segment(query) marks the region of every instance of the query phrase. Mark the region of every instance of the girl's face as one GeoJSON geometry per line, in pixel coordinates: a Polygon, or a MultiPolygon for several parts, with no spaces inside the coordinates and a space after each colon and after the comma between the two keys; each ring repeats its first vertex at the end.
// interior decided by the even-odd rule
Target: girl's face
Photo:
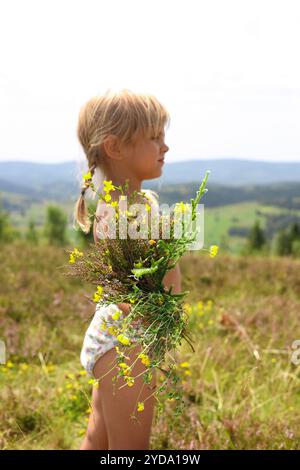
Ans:
{"type": "Polygon", "coordinates": [[[127,155],[129,165],[136,178],[140,180],[153,179],[161,176],[164,163],[165,154],[170,148],[164,143],[165,134],[163,130],[157,135],[151,134],[150,137],[140,136],[136,139],[134,144],[131,148],[127,155]]]}

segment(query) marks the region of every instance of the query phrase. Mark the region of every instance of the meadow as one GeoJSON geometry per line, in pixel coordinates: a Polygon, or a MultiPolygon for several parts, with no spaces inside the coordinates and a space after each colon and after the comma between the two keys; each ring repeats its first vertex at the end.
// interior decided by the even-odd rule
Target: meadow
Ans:
{"type": "MultiPolygon", "coordinates": [[[[151,440],[151,449],[300,449],[300,367],[291,360],[293,342],[300,338],[299,316],[300,306],[300,260],[288,258],[232,256],[222,252],[212,260],[205,251],[187,253],[180,261],[183,283],[182,288],[189,291],[185,305],[194,339],[195,353],[187,343],[182,343],[177,355],[186,405],[184,412],[178,420],[174,418],[174,402],[168,400],[164,414],[155,418],[151,440]]],[[[6,345],[6,363],[0,366],[0,449],[79,449],[86,427],[89,414],[92,384],[82,368],[79,359],[83,336],[96,306],[90,299],[95,288],[78,280],[64,278],[61,267],[69,260],[63,248],[47,246],[32,246],[20,241],[1,246],[0,299],[0,338],[6,345]]]]}

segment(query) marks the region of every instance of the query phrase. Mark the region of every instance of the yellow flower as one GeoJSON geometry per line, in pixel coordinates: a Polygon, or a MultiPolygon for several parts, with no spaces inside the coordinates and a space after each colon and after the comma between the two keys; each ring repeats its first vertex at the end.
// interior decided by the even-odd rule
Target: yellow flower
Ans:
{"type": "Polygon", "coordinates": [[[130,341],[125,335],[121,334],[120,333],[117,337],[118,341],[125,345],[130,345],[130,341]]]}
{"type": "Polygon", "coordinates": [[[87,375],[87,371],[85,370],[80,370],[79,373],[82,377],[83,376],[87,375]]]}
{"type": "Polygon", "coordinates": [[[110,195],[108,194],[107,193],[104,197],[105,201],[108,202],[112,199],[110,195]]]}
{"type": "Polygon", "coordinates": [[[210,257],[214,257],[216,256],[218,252],[218,248],[220,248],[216,245],[212,245],[210,248],[209,253],[210,251],[210,257]]]}
{"type": "Polygon", "coordinates": [[[117,207],[118,206],[118,202],[117,201],[113,201],[113,203],[112,201],[110,205],[113,207],[117,207]]]}
{"type": "Polygon", "coordinates": [[[128,386],[131,387],[134,385],[134,378],[130,377],[124,377],[124,379],[125,379],[128,386]]]}
{"type": "Polygon", "coordinates": [[[142,363],[148,367],[150,365],[150,361],[149,357],[145,354],[141,353],[138,357],[140,358],[142,363]]]}
{"type": "Polygon", "coordinates": [[[139,412],[143,411],[144,409],[144,403],[142,402],[138,402],[137,409],[139,412]]]}
{"type": "Polygon", "coordinates": [[[151,240],[150,239],[148,243],[151,245],[157,244],[156,243],[156,241],[152,239],[151,240]]]}
{"type": "Polygon", "coordinates": [[[92,178],[92,175],[90,171],[89,172],[83,175],[83,178],[84,180],[88,180],[92,178]]]}
{"type": "Polygon", "coordinates": [[[190,366],[189,362],[182,362],[180,365],[180,367],[184,368],[188,368],[190,366]]]}
{"type": "Polygon", "coordinates": [[[107,326],[105,322],[103,321],[100,326],[100,330],[104,330],[103,331],[107,330],[107,326]]]}
{"type": "Polygon", "coordinates": [[[78,257],[82,257],[83,255],[82,251],[81,253],[77,248],[74,248],[74,249],[70,254],[69,262],[70,264],[75,263],[76,258],[78,257]]]}
{"type": "Polygon", "coordinates": [[[14,364],[10,361],[8,361],[6,365],[6,367],[11,368],[13,368],[14,364]]]}
{"type": "Polygon", "coordinates": [[[182,201],[179,203],[177,203],[174,209],[174,212],[179,213],[183,213],[187,212],[189,208],[189,204],[187,202],[185,205],[182,201]]]}
{"type": "Polygon", "coordinates": [[[115,190],[115,186],[112,184],[112,180],[109,181],[105,180],[103,181],[104,191],[107,192],[108,192],[112,190],[115,190]]]}
{"type": "Polygon", "coordinates": [[[185,370],[184,373],[186,376],[191,376],[192,375],[190,370],[185,370]]]}
{"type": "Polygon", "coordinates": [[[115,326],[111,326],[108,328],[108,332],[114,336],[116,336],[118,332],[117,328],[113,327],[115,326]]]}
{"type": "Polygon", "coordinates": [[[114,320],[118,320],[120,317],[121,313],[120,311],[116,311],[112,316],[113,321],[114,320]]]}
{"type": "Polygon", "coordinates": [[[94,302],[98,302],[102,297],[102,294],[103,290],[102,286],[97,286],[97,290],[94,294],[93,300],[94,302]]]}
{"type": "Polygon", "coordinates": [[[149,212],[151,210],[151,206],[147,203],[145,205],[147,211],[149,212]]]}
{"type": "Polygon", "coordinates": [[[98,295],[100,294],[94,293],[93,300],[96,304],[102,297],[103,296],[98,295]]]}
{"type": "Polygon", "coordinates": [[[99,380],[95,379],[90,379],[88,382],[88,384],[92,384],[95,388],[99,388],[99,380]]]}

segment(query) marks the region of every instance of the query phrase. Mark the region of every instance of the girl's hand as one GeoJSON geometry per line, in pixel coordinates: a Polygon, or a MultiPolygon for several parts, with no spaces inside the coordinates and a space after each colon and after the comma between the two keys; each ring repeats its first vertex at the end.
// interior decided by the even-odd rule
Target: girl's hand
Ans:
{"type": "Polygon", "coordinates": [[[124,314],[126,317],[130,312],[131,308],[131,304],[127,303],[120,303],[118,304],[117,305],[117,306],[124,314]]]}
{"type": "MultiPolygon", "coordinates": [[[[129,314],[131,309],[132,305],[128,303],[120,303],[116,305],[123,313],[126,317],[129,314]]],[[[133,327],[137,327],[138,328],[140,326],[141,322],[147,327],[149,326],[149,323],[147,321],[137,320],[136,321],[132,321],[132,323],[131,323],[133,327]]]]}

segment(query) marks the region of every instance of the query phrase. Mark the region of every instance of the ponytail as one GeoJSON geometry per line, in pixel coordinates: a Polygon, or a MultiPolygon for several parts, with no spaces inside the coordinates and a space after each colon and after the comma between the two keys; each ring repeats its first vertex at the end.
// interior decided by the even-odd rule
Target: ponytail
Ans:
{"type": "Polygon", "coordinates": [[[86,179],[81,189],[81,192],[79,197],[75,204],[74,213],[74,219],[84,233],[89,233],[91,228],[91,221],[88,213],[84,196],[86,191],[92,183],[92,179],[96,168],[96,164],[93,164],[89,169],[92,178],[86,179]]]}

